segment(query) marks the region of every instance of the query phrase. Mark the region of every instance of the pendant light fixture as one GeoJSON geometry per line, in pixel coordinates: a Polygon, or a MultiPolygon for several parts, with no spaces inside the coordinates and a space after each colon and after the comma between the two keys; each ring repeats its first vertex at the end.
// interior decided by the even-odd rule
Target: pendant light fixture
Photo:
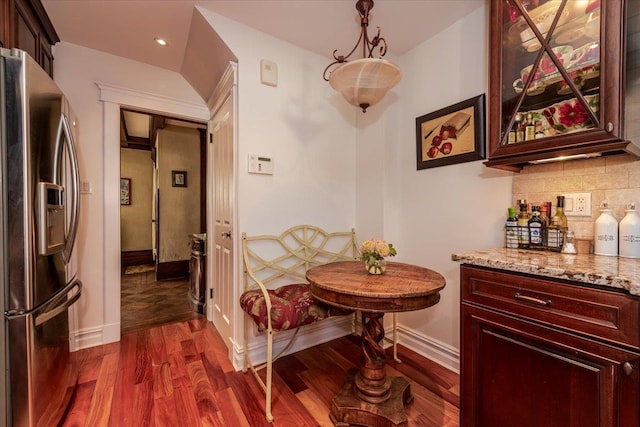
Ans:
{"type": "Polygon", "coordinates": [[[377,26],[377,35],[371,40],[368,34],[369,13],[374,5],[373,0],[357,0],[356,8],[360,16],[361,24],[360,36],[354,47],[346,56],[337,54],[337,48],[333,53],[334,61],[325,68],[323,76],[335,90],[341,93],[350,104],[360,107],[365,113],[367,108],[381,101],[385,94],[401,80],[402,72],[396,64],[381,58],[387,53],[387,41],[380,35],[381,29],[377,26]],[[363,58],[351,61],[347,60],[356,50],[362,41],[363,58]],[[377,50],[378,58],[373,56],[377,50]],[[338,66],[329,71],[334,65],[338,66]]]}

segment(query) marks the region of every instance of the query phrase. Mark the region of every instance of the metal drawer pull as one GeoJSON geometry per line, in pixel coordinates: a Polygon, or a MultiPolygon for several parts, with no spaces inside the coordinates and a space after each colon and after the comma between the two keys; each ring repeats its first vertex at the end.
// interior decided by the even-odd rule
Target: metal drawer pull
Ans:
{"type": "Polygon", "coordinates": [[[631,363],[627,362],[626,361],[623,365],[623,370],[626,375],[629,376],[633,373],[633,366],[631,363]]]}
{"type": "Polygon", "coordinates": [[[519,293],[514,294],[514,298],[520,300],[540,305],[546,306],[550,306],[552,303],[551,299],[544,300],[537,298],[526,296],[519,293]]]}

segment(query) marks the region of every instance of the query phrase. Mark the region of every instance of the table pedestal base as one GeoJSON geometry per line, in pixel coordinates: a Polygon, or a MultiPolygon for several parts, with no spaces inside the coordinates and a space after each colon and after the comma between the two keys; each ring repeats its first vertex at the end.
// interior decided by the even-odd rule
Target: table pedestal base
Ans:
{"type": "Polygon", "coordinates": [[[390,377],[391,383],[388,399],[381,403],[374,404],[361,400],[358,396],[354,381],[358,370],[353,368],[349,373],[341,392],[333,398],[330,416],[333,423],[336,427],[341,427],[353,425],[364,425],[380,427],[407,427],[408,422],[403,405],[410,403],[413,399],[408,381],[402,377],[390,377]]]}

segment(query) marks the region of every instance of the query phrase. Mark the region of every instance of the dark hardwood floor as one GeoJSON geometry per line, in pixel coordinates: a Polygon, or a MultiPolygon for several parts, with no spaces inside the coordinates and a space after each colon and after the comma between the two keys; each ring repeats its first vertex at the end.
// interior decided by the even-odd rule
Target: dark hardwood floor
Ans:
{"type": "Polygon", "coordinates": [[[121,332],[128,332],[168,323],[202,317],[198,313],[194,312],[188,297],[189,279],[168,280],[156,281],[154,271],[152,270],[131,274],[122,274],[121,279],[121,332]]]}
{"type": "MultiPolygon", "coordinates": [[[[270,426],[264,416],[264,394],[250,373],[235,372],[227,356],[227,350],[221,338],[210,322],[202,317],[123,334],[121,342],[87,349],[74,353],[79,372],[79,386],[63,426],[200,426],[249,427],[270,426]]],[[[347,370],[357,365],[360,357],[359,337],[347,336],[282,358],[276,362],[274,369],[274,427],[333,426],[328,416],[331,399],[340,389],[347,370]]],[[[406,407],[410,426],[459,426],[459,375],[399,345],[399,356],[404,363],[395,363],[389,355],[388,372],[392,375],[403,375],[410,380],[415,400],[406,407]]]]}

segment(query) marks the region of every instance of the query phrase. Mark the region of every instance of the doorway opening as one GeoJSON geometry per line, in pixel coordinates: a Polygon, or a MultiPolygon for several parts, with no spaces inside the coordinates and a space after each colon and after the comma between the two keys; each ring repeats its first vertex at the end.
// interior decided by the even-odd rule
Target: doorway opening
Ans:
{"type": "Polygon", "coordinates": [[[121,271],[121,331],[126,332],[138,329],[201,316],[190,296],[190,236],[206,233],[206,123],[195,122],[142,111],[120,108],[120,197],[121,271]]]}

